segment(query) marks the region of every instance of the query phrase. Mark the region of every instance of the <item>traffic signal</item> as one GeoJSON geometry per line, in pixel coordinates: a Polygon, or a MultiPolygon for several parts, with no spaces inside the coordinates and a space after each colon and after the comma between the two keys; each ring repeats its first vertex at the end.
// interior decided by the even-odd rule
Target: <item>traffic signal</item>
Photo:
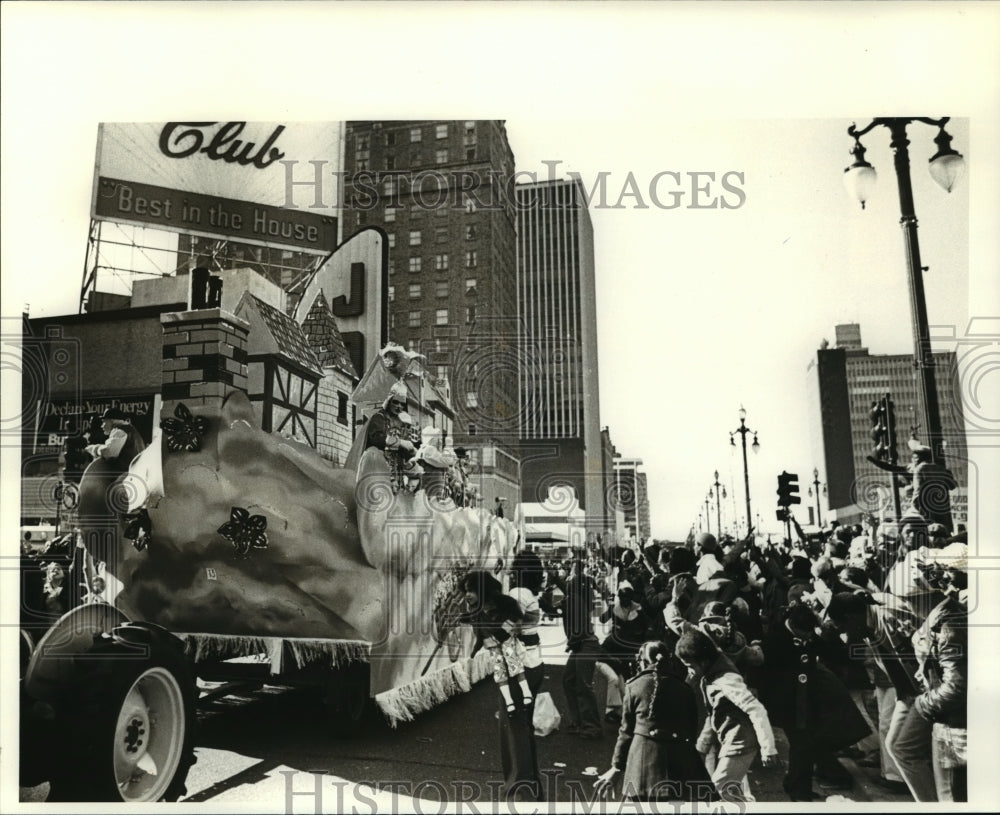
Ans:
{"type": "Polygon", "coordinates": [[[888,425],[885,401],[883,399],[872,403],[870,414],[871,424],[870,436],[873,442],[872,456],[879,461],[889,461],[888,425]]]}
{"type": "Polygon", "coordinates": [[[889,393],[883,399],[885,409],[886,431],[889,461],[894,464],[898,461],[898,457],[896,439],[896,422],[894,412],[894,404],[889,393]]]}
{"type": "Polygon", "coordinates": [[[793,504],[801,504],[801,499],[798,493],[799,487],[797,474],[791,474],[783,471],[778,477],[778,504],[786,508],[793,504]]]}
{"type": "Polygon", "coordinates": [[[873,443],[873,450],[872,455],[876,460],[894,463],[898,460],[894,408],[894,404],[889,393],[874,403],[870,411],[871,425],[871,436],[873,443]]]}
{"type": "Polygon", "coordinates": [[[788,520],[788,513],[787,509],[779,507],[776,512],[776,516],[778,521],[784,522],[788,520]]]}

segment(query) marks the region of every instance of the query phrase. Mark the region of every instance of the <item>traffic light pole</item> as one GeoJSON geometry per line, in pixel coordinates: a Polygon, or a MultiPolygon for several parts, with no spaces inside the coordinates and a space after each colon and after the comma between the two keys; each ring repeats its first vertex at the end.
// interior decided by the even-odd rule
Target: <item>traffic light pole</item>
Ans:
{"type": "MultiPolygon", "coordinates": [[[[890,463],[895,466],[898,462],[894,405],[890,393],[885,393],[884,402],[888,448],[890,463]]],[[[899,475],[892,471],[891,478],[895,517],[897,521],[902,517],[901,508],[899,475]]]]}

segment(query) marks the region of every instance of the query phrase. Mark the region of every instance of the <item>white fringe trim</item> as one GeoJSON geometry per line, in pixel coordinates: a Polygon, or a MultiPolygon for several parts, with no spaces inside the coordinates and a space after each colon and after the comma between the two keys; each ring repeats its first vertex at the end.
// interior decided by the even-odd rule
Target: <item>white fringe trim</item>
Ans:
{"type": "Polygon", "coordinates": [[[488,651],[482,650],[473,658],[465,658],[407,684],[376,695],[375,701],[394,729],[401,722],[413,720],[417,714],[431,709],[452,697],[470,691],[473,686],[492,672],[488,651]]]}
{"type": "Polygon", "coordinates": [[[242,636],[199,633],[185,633],[177,635],[185,642],[185,654],[195,662],[241,659],[256,662],[270,662],[270,673],[275,676],[287,668],[283,664],[286,644],[297,669],[307,664],[328,659],[331,666],[336,667],[356,661],[368,661],[371,653],[371,644],[364,641],[242,636]]]}

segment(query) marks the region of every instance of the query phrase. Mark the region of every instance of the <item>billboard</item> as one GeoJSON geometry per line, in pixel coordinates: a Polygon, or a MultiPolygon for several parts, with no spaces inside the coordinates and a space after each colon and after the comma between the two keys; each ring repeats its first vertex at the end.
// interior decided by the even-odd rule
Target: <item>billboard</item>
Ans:
{"type": "Polygon", "coordinates": [[[87,430],[93,421],[99,422],[105,410],[113,408],[124,412],[148,445],[153,439],[156,393],[128,396],[107,395],[82,398],[51,398],[44,405],[44,414],[40,416],[36,430],[35,452],[59,453],[67,436],[78,434],[87,430]]]}
{"type": "Polygon", "coordinates": [[[159,123],[103,123],[99,129],[91,218],[267,246],[284,247],[325,255],[335,249],[337,237],[338,172],[340,165],[340,123],[163,122],[159,123]]]}

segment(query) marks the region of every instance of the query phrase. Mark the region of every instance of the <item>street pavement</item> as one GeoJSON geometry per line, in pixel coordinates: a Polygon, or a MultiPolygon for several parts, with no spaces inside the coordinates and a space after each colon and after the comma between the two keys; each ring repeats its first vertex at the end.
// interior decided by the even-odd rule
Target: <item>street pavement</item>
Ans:
{"type": "MultiPolygon", "coordinates": [[[[189,773],[185,802],[195,805],[251,805],[256,810],[287,812],[355,812],[428,811],[426,801],[477,802],[479,812],[487,802],[502,802],[496,693],[492,680],[488,678],[469,691],[395,729],[375,710],[361,733],[352,739],[339,739],[330,734],[320,702],[307,691],[271,687],[214,701],[199,712],[197,762],[189,773]]],[[[602,772],[609,766],[617,729],[608,723],[600,740],[586,741],[565,732],[565,728],[537,740],[540,766],[551,800],[586,807],[591,799],[593,776],[584,772],[590,766],[602,772]]],[[[559,623],[551,621],[542,626],[543,653],[547,663],[545,686],[564,715],[566,708],[561,679],[566,656],[559,623]]],[[[852,789],[841,791],[816,787],[817,792],[853,801],[906,802],[910,796],[890,795],[871,782],[877,771],[860,769],[850,760],[842,759],[853,779],[852,789]]],[[[787,802],[781,787],[782,770],[763,768],[758,761],[750,771],[751,790],[759,802],[787,802]]],[[[48,785],[22,790],[22,800],[44,800],[48,785]]],[[[783,757],[787,757],[787,745],[779,729],[776,734],[783,757]]],[[[604,685],[599,679],[596,685],[599,700],[603,699],[604,685]]]]}

